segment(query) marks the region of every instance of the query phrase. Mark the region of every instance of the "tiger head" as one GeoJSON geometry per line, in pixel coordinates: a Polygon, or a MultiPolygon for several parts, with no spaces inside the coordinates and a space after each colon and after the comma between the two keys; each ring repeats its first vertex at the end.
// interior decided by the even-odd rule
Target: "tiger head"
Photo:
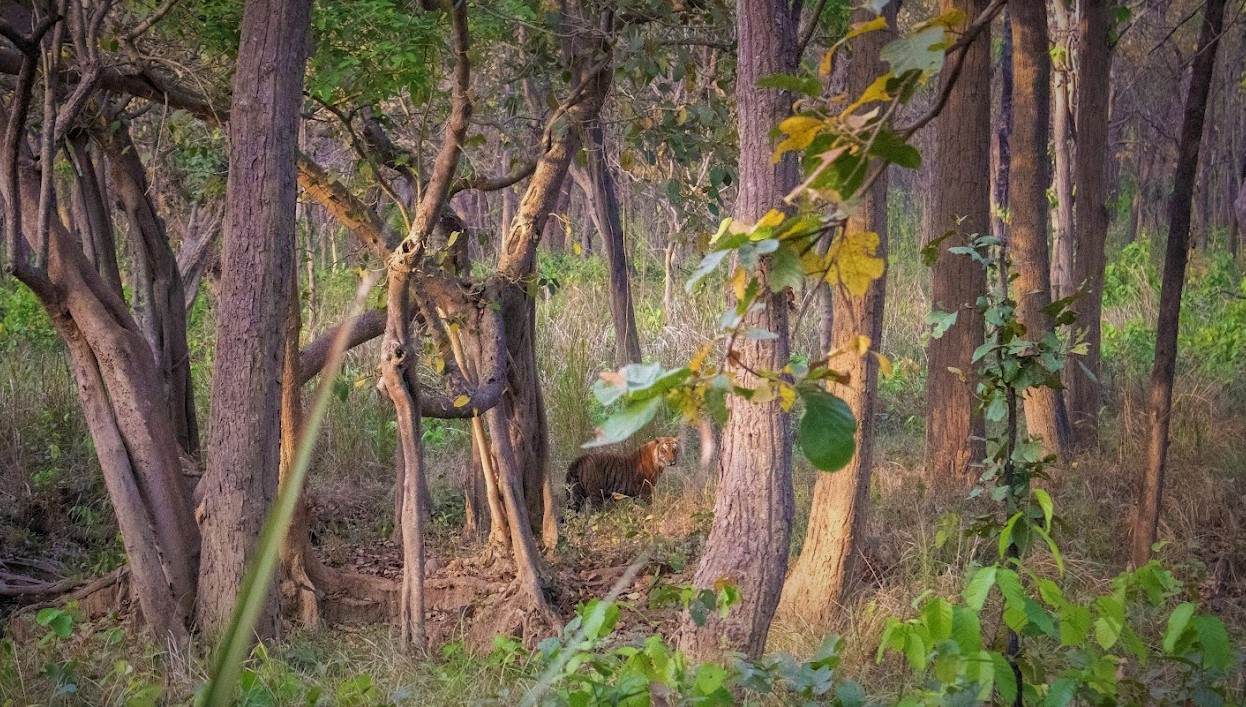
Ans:
{"type": "Polygon", "coordinates": [[[658,469],[662,469],[673,466],[678,462],[679,450],[678,440],[673,437],[659,437],[649,443],[652,447],[652,455],[658,469]]]}

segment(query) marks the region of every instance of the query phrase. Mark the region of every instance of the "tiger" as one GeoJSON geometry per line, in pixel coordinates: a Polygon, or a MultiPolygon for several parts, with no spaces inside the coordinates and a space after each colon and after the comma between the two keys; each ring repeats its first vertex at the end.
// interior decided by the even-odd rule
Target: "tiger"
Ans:
{"type": "Polygon", "coordinates": [[[678,440],[673,437],[657,437],[632,452],[596,452],[583,455],[574,460],[568,468],[566,480],[570,488],[570,499],[574,509],[581,510],[586,499],[593,507],[599,507],[608,499],[612,499],[618,494],[650,501],[659,478],[665,469],[677,463],[679,454],[678,440]]]}

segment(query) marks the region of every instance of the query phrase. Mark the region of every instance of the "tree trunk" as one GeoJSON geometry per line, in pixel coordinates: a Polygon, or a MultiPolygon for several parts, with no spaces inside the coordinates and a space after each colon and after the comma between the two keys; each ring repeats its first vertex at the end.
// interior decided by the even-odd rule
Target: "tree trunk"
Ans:
{"type": "MultiPolygon", "coordinates": [[[[692,583],[706,589],[725,579],[737,585],[741,598],[724,620],[713,614],[703,626],[697,626],[686,613],[682,618],[678,645],[696,660],[719,656],[723,650],[740,651],[753,659],[762,655],[787,568],[793,509],[790,418],[775,401],[759,405],[733,395],[723,436],[712,528],[692,583]]],[[[757,84],[766,75],[794,72],[798,63],[796,37],[800,9],[783,0],[741,0],[737,5],[738,64],[736,97],[739,108],[740,184],[735,212],[742,221],[754,223],[772,208],[782,208],[783,198],[798,181],[798,167],[791,154],[774,164],[771,130],[791,112],[791,95],[757,84]]],[[[789,362],[787,292],[764,295],[761,306],[745,316],[746,325],[777,334],[773,341],[745,341],[736,350],[741,365],[735,370],[741,385],[754,385],[757,380],[743,369],[779,370],[789,362]]],[[[765,262],[758,266],[763,284],[769,268],[765,262]]]]}
{"type": "MultiPolygon", "coordinates": [[[[211,635],[228,627],[241,583],[278,486],[281,392],[290,271],[295,265],[296,151],[311,0],[248,0],[244,11],[229,127],[231,146],[214,371],[207,470],[203,479],[203,555],[200,577],[199,623],[211,635]]],[[[279,628],[276,595],[274,591],[256,628],[260,639],[274,636],[279,628]]]]}
{"type": "MultiPolygon", "coordinates": [[[[1018,275],[1014,284],[1018,319],[1026,328],[1025,338],[1036,342],[1053,331],[1053,320],[1045,310],[1052,303],[1047,239],[1048,227],[1048,207],[1046,191],[1049,180],[1047,154],[1049,117],[1050,65],[1046,8],[1032,0],[1009,0],[1015,87],[1012,145],[1015,162],[1011,167],[1011,236],[1008,249],[1018,275]]],[[[1062,459],[1067,457],[1070,433],[1067,412],[1061,391],[1047,387],[1028,390],[1024,397],[1024,410],[1029,434],[1042,438],[1044,452],[1062,459]]]]}
{"type": "Polygon", "coordinates": [[[164,224],[152,202],[145,168],[129,135],[128,125],[123,123],[118,127],[100,131],[110,167],[110,182],[130,225],[131,250],[135,257],[135,270],[143,274],[133,296],[144,305],[136,310],[136,316],[147,335],[167,393],[170,412],[182,450],[193,457],[199,452],[199,436],[187,340],[185,295],[175,256],[172,251],[164,224]]]}
{"type": "Polygon", "coordinates": [[[1078,194],[1075,205],[1076,239],[1073,280],[1085,293],[1072,304],[1077,317],[1077,325],[1085,331],[1087,354],[1068,363],[1064,376],[1074,444],[1095,447],[1098,439],[1098,416],[1101,405],[1101,341],[1102,293],[1106,260],[1105,251],[1109,216],[1106,204],[1106,165],[1109,161],[1108,132],[1111,55],[1108,36],[1109,12],[1107,0],[1083,0],[1078,30],[1078,107],[1076,129],[1078,140],[1076,175],[1078,194]]]}
{"type": "Polygon", "coordinates": [[[1169,208],[1169,231],[1162,279],[1154,363],[1149,386],[1148,415],[1149,421],[1147,457],[1132,525],[1131,564],[1136,567],[1148,561],[1157,534],[1167,458],[1173,385],[1177,358],[1177,340],[1181,298],[1188,256],[1193,188],[1197,170],[1206,108],[1223,21],[1225,0],[1207,0],[1198,46],[1193,62],[1184,112],[1173,191],[1169,208]]]}
{"type": "Polygon", "coordinates": [[[997,129],[995,133],[995,157],[994,182],[992,187],[993,201],[991,211],[992,233],[998,237],[1007,245],[1009,226],[1007,220],[1003,216],[1010,204],[1010,138],[1013,127],[1013,107],[1014,85],[1013,66],[1014,46],[1011,32],[1007,30],[1011,21],[1007,6],[1003,13],[1003,25],[1005,29],[1003,35],[1000,62],[1001,86],[997,129]]]}
{"type": "Polygon", "coordinates": [[[82,232],[82,245],[87,258],[95,267],[105,281],[120,297],[122,290],[111,212],[98,169],[93,158],[87,133],[83,130],[72,133],[68,142],[69,152],[74,166],[75,188],[72,196],[73,210],[82,232]]]}
{"type": "MultiPolygon", "coordinates": [[[[864,356],[852,355],[842,361],[841,371],[849,376],[849,385],[832,385],[832,392],[848,402],[857,420],[856,453],[846,468],[832,474],[819,474],[813,492],[809,524],[802,551],[782,590],[781,612],[796,615],[816,625],[825,625],[831,618],[858,563],[872,470],[878,366],[877,358],[872,351],[864,356]]],[[[881,343],[886,281],[886,274],[872,282],[863,300],[852,298],[842,289],[835,298],[831,339],[820,355],[837,347],[847,347],[854,337],[864,334],[876,346],[881,343]]],[[[850,45],[852,55],[848,70],[847,95],[858,96],[886,69],[878,54],[891,37],[891,32],[876,31],[859,36],[850,45]]],[[[857,212],[847,225],[848,232],[869,231],[879,234],[878,258],[887,259],[887,175],[885,171],[859,202],[857,212]]],[[[898,3],[892,1],[884,11],[893,26],[898,3]]],[[[857,10],[857,20],[868,21],[873,14],[867,10],[857,10]]]]}
{"type": "MultiPolygon", "coordinates": [[[[976,379],[971,362],[972,353],[983,342],[984,330],[982,317],[972,306],[985,291],[985,275],[978,263],[967,257],[946,253],[949,247],[966,245],[973,234],[983,234],[989,229],[989,187],[990,113],[983,109],[990,101],[990,30],[985,28],[969,47],[959,77],[936,124],[933,197],[928,242],[955,228],[954,234],[940,244],[940,256],[932,271],[932,295],[935,308],[958,313],[956,322],[939,338],[930,340],[927,394],[926,467],[931,479],[943,483],[968,481],[971,466],[985,456],[984,427],[975,396],[976,379]],[[960,375],[948,369],[960,369],[960,375]]],[[[969,19],[978,16],[988,3],[984,0],[942,0],[943,10],[960,9],[969,19]]]]}
{"type": "Polygon", "coordinates": [[[1232,240],[1234,244],[1232,252],[1235,259],[1240,258],[1242,252],[1246,252],[1246,156],[1244,156],[1242,165],[1237,184],[1237,192],[1234,204],[1234,209],[1236,229],[1235,236],[1232,240]]]}
{"type": "Polygon", "coordinates": [[[582,128],[586,163],[582,187],[590,200],[592,219],[601,238],[607,262],[610,285],[611,315],[615,333],[615,364],[620,367],[627,364],[641,362],[641,350],[635,322],[626,249],[616,184],[607,159],[604,130],[598,118],[582,128]]]}
{"type": "Polygon", "coordinates": [[[1057,299],[1069,296],[1077,285],[1072,278],[1073,258],[1074,199],[1073,186],[1073,92],[1074,74],[1072,66],[1073,56],[1073,9],[1062,0],[1056,0],[1053,4],[1056,32],[1055,66],[1051,76],[1053,145],[1055,158],[1054,190],[1056,198],[1056,226],[1052,249],[1051,272],[1052,296],[1057,299]]]}

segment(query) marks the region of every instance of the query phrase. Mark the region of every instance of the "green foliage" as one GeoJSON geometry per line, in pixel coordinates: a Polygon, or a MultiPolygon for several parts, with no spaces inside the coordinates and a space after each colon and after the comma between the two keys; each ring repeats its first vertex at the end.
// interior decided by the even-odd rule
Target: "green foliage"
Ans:
{"type": "Polygon", "coordinates": [[[59,340],[46,314],[35,295],[27,288],[19,285],[13,278],[0,278],[0,353],[8,353],[20,346],[48,350],[56,348],[59,340]]]}

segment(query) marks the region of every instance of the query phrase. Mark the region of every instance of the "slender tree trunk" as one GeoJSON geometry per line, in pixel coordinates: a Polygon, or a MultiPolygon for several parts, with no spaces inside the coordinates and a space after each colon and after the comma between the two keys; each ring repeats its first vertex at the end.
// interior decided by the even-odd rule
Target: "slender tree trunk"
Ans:
{"type": "MultiPolygon", "coordinates": [[[[1007,245],[1009,226],[1002,213],[1010,206],[1010,138],[1013,127],[1013,102],[1014,90],[1013,59],[1014,51],[1012,33],[1006,29],[1003,34],[1000,62],[1001,86],[998,121],[999,124],[995,134],[995,152],[996,162],[994,171],[993,198],[991,213],[993,233],[1007,245]]],[[[1011,22],[1009,12],[1006,7],[1003,13],[1003,27],[1008,28],[1011,22]]]]}
{"type": "MultiPolygon", "coordinates": [[[[692,583],[705,589],[725,580],[737,585],[741,598],[724,620],[712,615],[703,626],[697,626],[686,613],[682,619],[678,645],[697,660],[717,656],[724,650],[740,651],[755,659],[762,654],[787,569],[793,510],[790,420],[777,401],[759,405],[733,396],[723,437],[712,529],[692,583]]],[[[762,76],[795,71],[798,61],[796,43],[799,9],[782,0],[741,0],[737,5],[738,64],[736,97],[739,108],[740,186],[735,212],[745,222],[756,222],[770,209],[782,206],[784,197],[798,181],[797,163],[790,154],[775,164],[770,131],[791,112],[791,95],[757,85],[762,76]]],[[[747,324],[776,334],[773,341],[746,341],[736,350],[741,366],[736,372],[742,385],[751,385],[756,380],[742,369],[778,370],[787,364],[789,355],[787,292],[765,295],[763,305],[745,316],[747,324]]],[[[763,262],[759,271],[764,282],[769,267],[763,262]]]]}
{"type": "Polygon", "coordinates": [[[1075,205],[1076,239],[1073,280],[1085,293],[1072,303],[1078,326],[1086,333],[1087,355],[1068,363],[1064,376],[1074,444],[1093,447],[1098,441],[1098,416],[1101,405],[1101,341],[1102,293],[1106,260],[1105,252],[1109,217],[1106,202],[1106,165],[1109,160],[1108,142],[1109,92],[1111,57],[1108,32],[1109,12],[1107,0],[1082,0],[1078,34],[1078,94],[1077,131],[1078,141],[1076,175],[1078,194],[1075,205]]]}
{"type": "Polygon", "coordinates": [[[620,366],[641,361],[641,350],[635,322],[626,249],[616,182],[607,159],[604,130],[598,117],[583,128],[583,140],[586,159],[584,191],[589,197],[593,220],[600,236],[607,261],[610,286],[611,313],[615,334],[615,365],[620,366]]]}
{"type": "Polygon", "coordinates": [[[1197,51],[1192,66],[1184,113],[1173,192],[1169,207],[1169,229],[1161,289],[1154,364],[1149,385],[1148,416],[1149,421],[1147,457],[1132,525],[1131,564],[1139,567],[1148,560],[1157,534],[1167,458],[1173,385],[1177,358],[1177,340],[1181,298],[1188,258],[1193,189],[1196,176],[1207,101],[1214,70],[1216,52],[1222,30],[1225,0],[1207,0],[1197,51]]]}
{"type": "Polygon", "coordinates": [[[83,247],[88,259],[96,268],[104,280],[119,296],[122,292],[122,287],[110,207],[93,158],[87,133],[83,130],[72,134],[68,142],[69,152],[73,162],[75,175],[74,212],[83,232],[83,247]]]}
{"type": "MultiPolygon", "coordinates": [[[[851,356],[840,365],[851,381],[848,385],[834,385],[831,391],[849,403],[858,422],[855,455],[846,468],[832,474],[819,474],[814,488],[809,525],[802,551],[782,590],[781,611],[820,625],[829,622],[859,561],[873,460],[878,364],[873,351],[861,357],[851,356]]],[[[875,347],[881,341],[886,281],[886,274],[873,282],[863,299],[852,298],[843,290],[834,299],[833,329],[827,350],[847,345],[854,337],[865,334],[875,347]]],[[[851,43],[852,59],[848,69],[847,94],[858,97],[886,69],[878,54],[891,37],[891,32],[871,32],[857,38],[851,43]]],[[[885,172],[859,202],[856,213],[847,225],[848,231],[871,231],[879,234],[878,258],[887,258],[887,176],[885,172]]],[[[898,3],[892,1],[884,11],[894,26],[898,3]]],[[[858,9],[856,20],[868,21],[873,13],[858,9]]]]}
{"type": "Polygon", "coordinates": [[[1237,182],[1237,193],[1233,204],[1236,228],[1231,239],[1233,246],[1232,253],[1235,260],[1241,257],[1242,253],[1246,251],[1246,156],[1244,156],[1241,170],[1237,182]]]}
{"type": "Polygon", "coordinates": [[[1072,279],[1073,257],[1074,200],[1073,183],[1074,144],[1073,137],[1073,88],[1075,74],[1073,70],[1073,13],[1077,10],[1062,0],[1053,1],[1056,35],[1055,65],[1052,74],[1052,121],[1055,162],[1054,189],[1056,200],[1056,226],[1052,249],[1051,270],[1052,296],[1057,299],[1069,296],[1077,286],[1072,279]]]}
{"type": "MultiPolygon", "coordinates": [[[[244,9],[229,128],[231,145],[227,198],[228,209],[223,251],[207,470],[203,480],[203,557],[200,575],[199,619],[204,630],[213,635],[229,625],[245,570],[255,552],[257,538],[278,486],[281,421],[281,388],[291,271],[295,266],[296,151],[311,0],[248,0],[244,9]]],[[[260,638],[274,636],[279,628],[276,593],[272,593],[256,630],[260,638]]]]}
{"type": "Polygon", "coordinates": [[[110,181],[130,225],[130,245],[136,271],[142,274],[133,296],[143,304],[136,311],[162,375],[162,383],[167,392],[171,415],[182,451],[195,457],[199,450],[199,435],[187,339],[185,295],[181,278],[163,221],[159,216],[151,197],[145,168],[129,135],[128,125],[124,124],[99,132],[107,136],[100,139],[108,156],[110,181]]]}
{"type": "MultiPolygon", "coordinates": [[[[1016,159],[1011,168],[1011,195],[1012,231],[1008,248],[1018,274],[1014,284],[1018,319],[1026,328],[1026,339],[1037,341],[1053,331],[1052,317],[1045,311],[1051,302],[1047,238],[1049,213],[1046,192],[1049,181],[1047,154],[1049,114],[1050,67],[1046,7],[1031,0],[1010,0],[1009,7],[1016,89],[1013,107],[1013,155],[1016,159]]],[[[1031,390],[1024,396],[1024,410],[1029,433],[1042,439],[1045,452],[1063,458],[1067,456],[1070,433],[1066,408],[1060,391],[1045,387],[1031,390]]]]}
{"type": "MultiPolygon", "coordinates": [[[[989,226],[990,115],[984,108],[990,101],[990,30],[984,30],[970,46],[959,77],[936,124],[933,199],[929,231],[923,239],[928,242],[955,228],[955,234],[940,244],[940,256],[932,271],[932,293],[935,309],[957,313],[957,320],[940,338],[932,339],[928,347],[929,369],[927,395],[926,464],[931,480],[962,483],[969,478],[971,465],[985,456],[983,419],[977,410],[975,394],[976,379],[971,362],[972,353],[984,340],[983,318],[972,306],[986,288],[984,271],[972,259],[947,253],[947,248],[966,244],[973,234],[986,233],[989,226]],[[952,367],[963,372],[963,376],[951,371],[952,367]]],[[[942,0],[942,9],[960,9],[969,19],[977,16],[987,6],[986,0],[942,0]]]]}

